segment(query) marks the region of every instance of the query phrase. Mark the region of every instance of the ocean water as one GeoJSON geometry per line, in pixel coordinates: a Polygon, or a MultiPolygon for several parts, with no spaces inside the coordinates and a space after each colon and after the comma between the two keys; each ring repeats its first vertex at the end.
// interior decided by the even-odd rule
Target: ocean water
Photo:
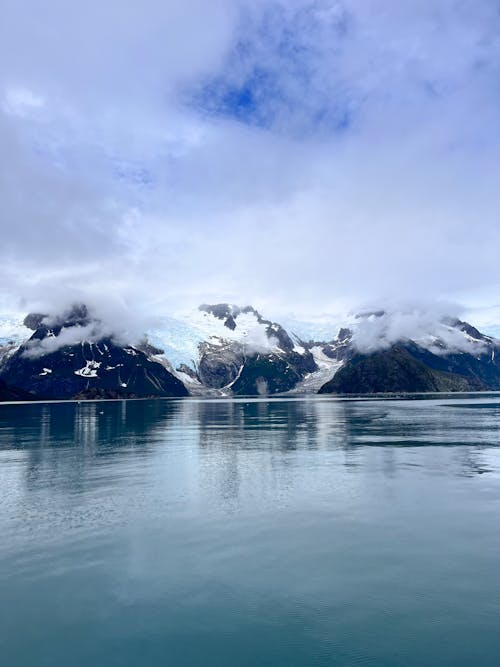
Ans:
{"type": "Polygon", "coordinates": [[[0,664],[9,667],[152,666],[195,667],[294,666],[449,667],[469,666],[498,667],[500,659],[500,397],[494,395],[395,400],[343,400],[319,397],[287,400],[169,400],[0,405],[0,664]]]}

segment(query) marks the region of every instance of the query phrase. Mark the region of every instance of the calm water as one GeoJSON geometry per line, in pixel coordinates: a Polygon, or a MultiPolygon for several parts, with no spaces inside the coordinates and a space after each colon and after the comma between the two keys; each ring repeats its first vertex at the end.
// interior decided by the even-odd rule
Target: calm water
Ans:
{"type": "Polygon", "coordinates": [[[500,397],[393,401],[341,401],[324,397],[306,400],[150,401],[0,406],[0,663],[8,667],[150,666],[231,667],[359,666],[378,667],[499,666],[500,658],[500,397]]]}

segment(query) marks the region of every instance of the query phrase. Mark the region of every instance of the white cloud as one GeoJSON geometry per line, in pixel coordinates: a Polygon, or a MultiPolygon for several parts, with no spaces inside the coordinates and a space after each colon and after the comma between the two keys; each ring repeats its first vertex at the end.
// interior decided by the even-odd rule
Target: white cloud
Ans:
{"type": "Polygon", "coordinates": [[[391,0],[311,1],[238,0],[106,3],[93,0],[77,8],[62,1],[48,4],[6,2],[0,29],[0,196],[2,200],[0,292],[24,298],[27,307],[36,303],[101,302],[108,295],[135,310],[158,312],[214,300],[250,303],[274,313],[294,311],[299,315],[343,309],[362,301],[451,298],[472,305],[500,284],[500,270],[496,255],[500,234],[498,136],[499,15],[494,1],[450,0],[398,3],[391,0]]]}
{"type": "Polygon", "coordinates": [[[457,305],[443,303],[430,305],[427,301],[420,304],[394,306],[382,314],[376,313],[357,318],[353,328],[353,344],[362,353],[367,353],[391,347],[395,343],[407,341],[413,341],[437,354],[448,352],[467,352],[471,354],[479,354],[484,351],[484,343],[468,336],[452,325],[448,319],[449,314],[457,311],[457,305]]]}
{"type": "Polygon", "coordinates": [[[43,98],[27,88],[18,87],[16,88],[8,88],[5,93],[3,108],[6,113],[16,115],[22,117],[26,117],[44,106],[44,100],[43,98]]]}

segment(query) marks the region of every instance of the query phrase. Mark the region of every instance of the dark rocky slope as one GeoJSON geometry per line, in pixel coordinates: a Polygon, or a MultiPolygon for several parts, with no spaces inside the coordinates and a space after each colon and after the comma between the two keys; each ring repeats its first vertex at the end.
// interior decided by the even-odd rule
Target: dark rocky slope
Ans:
{"type": "Polygon", "coordinates": [[[25,401],[34,399],[33,395],[16,387],[8,386],[0,377],[0,402],[17,401],[25,401]]]}
{"type": "Polygon", "coordinates": [[[291,352],[286,355],[274,354],[257,354],[246,359],[241,372],[231,387],[234,395],[266,395],[287,392],[296,386],[302,380],[306,373],[316,370],[316,366],[313,357],[291,352]]]}

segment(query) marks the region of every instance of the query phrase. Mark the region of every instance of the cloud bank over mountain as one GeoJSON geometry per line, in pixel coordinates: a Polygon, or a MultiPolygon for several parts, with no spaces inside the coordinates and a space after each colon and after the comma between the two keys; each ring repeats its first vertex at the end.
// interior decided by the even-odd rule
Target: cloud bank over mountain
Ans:
{"type": "Polygon", "coordinates": [[[58,1],[47,4],[3,2],[0,24],[0,191],[2,206],[0,257],[0,300],[24,299],[25,309],[65,307],[70,301],[94,304],[106,311],[158,312],[220,300],[254,304],[267,312],[338,312],[356,303],[448,299],[471,305],[495,305],[500,276],[497,249],[500,241],[499,142],[500,11],[494,0],[449,0],[412,2],[339,0],[184,0],[69,4],[58,1]]]}
{"type": "Polygon", "coordinates": [[[413,341],[436,354],[462,352],[473,354],[481,353],[486,346],[487,340],[481,341],[477,336],[471,337],[458,326],[456,320],[449,319],[449,313],[454,311],[453,305],[449,304],[440,309],[436,304],[423,303],[404,308],[400,306],[393,310],[362,315],[358,315],[354,324],[352,341],[355,348],[362,353],[369,353],[380,350],[387,349],[396,343],[408,341],[413,341]]]}

